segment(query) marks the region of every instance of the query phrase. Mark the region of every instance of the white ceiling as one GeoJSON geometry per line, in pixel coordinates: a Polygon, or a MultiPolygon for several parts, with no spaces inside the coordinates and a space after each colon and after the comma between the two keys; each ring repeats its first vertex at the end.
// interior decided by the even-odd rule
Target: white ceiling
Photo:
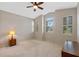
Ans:
{"type": "Polygon", "coordinates": [[[29,2],[0,2],[0,10],[8,11],[9,12],[14,13],[18,15],[25,16],[25,17],[34,18],[42,14],[44,14],[42,15],[46,14],[50,12],[53,12],[58,9],[62,9],[76,7],[77,6],[77,2],[44,2],[44,4],[40,5],[45,9],[43,10],[39,10],[38,8],[36,12],[33,11],[33,8],[26,8],[26,6],[33,5],[29,2]]]}

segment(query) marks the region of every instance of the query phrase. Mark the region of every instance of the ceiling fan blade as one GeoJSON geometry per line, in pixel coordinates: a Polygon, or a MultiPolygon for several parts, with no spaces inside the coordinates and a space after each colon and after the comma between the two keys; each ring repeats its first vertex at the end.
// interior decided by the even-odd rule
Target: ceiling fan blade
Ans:
{"type": "Polygon", "coordinates": [[[43,8],[38,6],[39,9],[43,10],[43,8]]]}
{"type": "Polygon", "coordinates": [[[37,5],[37,2],[30,2],[34,5],[37,5]]]}
{"type": "Polygon", "coordinates": [[[36,11],[36,9],[33,10],[36,11]]]}
{"type": "Polygon", "coordinates": [[[33,4],[34,4],[34,2],[30,2],[33,4]]]}
{"type": "Polygon", "coordinates": [[[38,5],[40,5],[44,3],[45,2],[39,2],[38,5]]]}
{"type": "Polygon", "coordinates": [[[34,7],[32,6],[27,6],[27,8],[34,7]]]}

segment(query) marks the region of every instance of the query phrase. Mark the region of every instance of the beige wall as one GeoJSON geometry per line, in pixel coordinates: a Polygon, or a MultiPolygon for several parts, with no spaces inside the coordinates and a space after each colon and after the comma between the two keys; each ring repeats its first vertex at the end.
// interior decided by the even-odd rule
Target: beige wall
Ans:
{"type": "MultiPolygon", "coordinates": [[[[43,29],[44,27],[44,32],[42,33],[44,33],[43,37],[44,35],[44,40],[46,40],[57,44],[62,45],[64,44],[65,40],[69,39],[73,40],[77,40],[77,9],[75,8],[72,8],[68,9],[56,10],[53,14],[52,12],[45,15],[44,14],[44,18],[42,19],[41,19],[42,16],[37,17],[35,20],[39,22],[39,26],[38,26],[40,31],[38,31],[39,33],[38,37],[39,36],[41,35],[40,32],[42,27],[40,26],[42,26],[41,23],[42,20],[44,21],[44,25],[43,29]],[[72,16],[73,18],[73,23],[72,21],[73,25],[71,26],[73,26],[72,35],[71,36],[67,36],[63,34],[63,17],[66,16],[72,16]],[[53,31],[49,32],[45,32],[46,30],[46,26],[45,25],[46,23],[45,22],[47,17],[49,17],[49,15],[53,17],[54,17],[55,21],[54,19],[55,23],[55,24],[53,28],[53,31]],[[41,28],[40,28],[40,27],[41,27],[41,28]]],[[[36,33],[36,35],[37,35],[37,34],[36,33]]]]}
{"type": "Polygon", "coordinates": [[[57,31],[57,38],[59,39],[60,43],[64,42],[66,39],[77,40],[77,9],[75,8],[71,8],[69,9],[65,9],[56,11],[55,14],[56,18],[55,16],[57,22],[56,26],[57,26],[56,30],[57,29],[56,33],[57,31]],[[71,36],[67,36],[63,34],[63,17],[66,16],[72,16],[72,35],[71,36]]]}
{"type": "MultiPolygon", "coordinates": [[[[68,39],[75,40],[77,40],[77,9],[75,8],[72,8],[68,9],[56,10],[53,14],[52,12],[52,17],[54,17],[55,21],[55,27],[54,27],[52,32],[50,32],[46,33],[46,40],[51,41],[55,43],[58,43],[59,45],[63,45],[64,41],[68,39]],[[73,18],[73,22],[72,20],[73,26],[72,24],[73,28],[72,26],[73,29],[72,30],[72,35],[70,36],[64,35],[63,32],[63,17],[65,16],[72,16],[73,18]]],[[[48,17],[46,14],[45,17],[48,17]]],[[[48,13],[48,15],[49,15],[49,14],[48,13]]]]}
{"type": "Polygon", "coordinates": [[[55,15],[55,12],[50,12],[52,13],[49,13],[45,15],[44,14],[44,19],[45,23],[43,24],[46,24],[46,19],[49,17],[53,17],[55,20],[54,19],[55,25],[54,23],[53,31],[49,32],[46,32],[46,26],[44,27],[45,29],[45,39],[48,41],[52,42],[56,42],[57,40],[57,35],[56,30],[57,32],[56,26],[57,28],[56,24],[57,20],[56,22],[55,15]]]}
{"type": "Polygon", "coordinates": [[[34,26],[35,38],[39,40],[42,40],[42,17],[44,16],[41,15],[39,16],[38,17],[34,19],[34,26]],[[38,26],[38,30],[37,28],[38,26]],[[37,24],[38,24],[38,25],[37,26],[37,24]]]}
{"type": "MultiPolygon", "coordinates": [[[[14,28],[16,32],[17,40],[18,40],[22,39],[20,40],[31,38],[32,30],[32,19],[25,17],[14,14],[0,10],[0,39],[4,39],[5,36],[7,36],[9,31],[12,30],[14,29],[12,28],[14,28]]],[[[5,40],[7,39],[6,37],[5,40]]]]}

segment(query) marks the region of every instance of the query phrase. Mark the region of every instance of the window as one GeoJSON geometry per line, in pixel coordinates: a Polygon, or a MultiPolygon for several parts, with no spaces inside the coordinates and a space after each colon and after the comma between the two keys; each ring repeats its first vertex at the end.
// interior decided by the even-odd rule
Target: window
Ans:
{"type": "Polygon", "coordinates": [[[48,19],[47,17],[46,24],[46,32],[53,31],[53,27],[54,23],[53,17],[49,17],[48,19]]]}
{"type": "Polygon", "coordinates": [[[34,32],[34,21],[32,21],[32,32],[34,32]]]}
{"type": "Polygon", "coordinates": [[[63,20],[63,26],[64,24],[63,29],[63,33],[66,34],[71,34],[72,32],[72,16],[66,16],[68,17],[64,17],[63,20]]]}

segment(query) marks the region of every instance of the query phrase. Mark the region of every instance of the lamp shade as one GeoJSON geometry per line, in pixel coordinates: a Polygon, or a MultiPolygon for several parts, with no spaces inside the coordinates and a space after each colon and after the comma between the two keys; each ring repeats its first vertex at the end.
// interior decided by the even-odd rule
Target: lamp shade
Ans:
{"type": "Polygon", "coordinates": [[[9,31],[8,36],[9,39],[14,38],[16,38],[16,34],[15,36],[16,32],[14,30],[10,30],[12,31],[9,31]]]}
{"type": "Polygon", "coordinates": [[[9,35],[15,35],[16,34],[15,31],[11,31],[10,30],[9,35]]]}

